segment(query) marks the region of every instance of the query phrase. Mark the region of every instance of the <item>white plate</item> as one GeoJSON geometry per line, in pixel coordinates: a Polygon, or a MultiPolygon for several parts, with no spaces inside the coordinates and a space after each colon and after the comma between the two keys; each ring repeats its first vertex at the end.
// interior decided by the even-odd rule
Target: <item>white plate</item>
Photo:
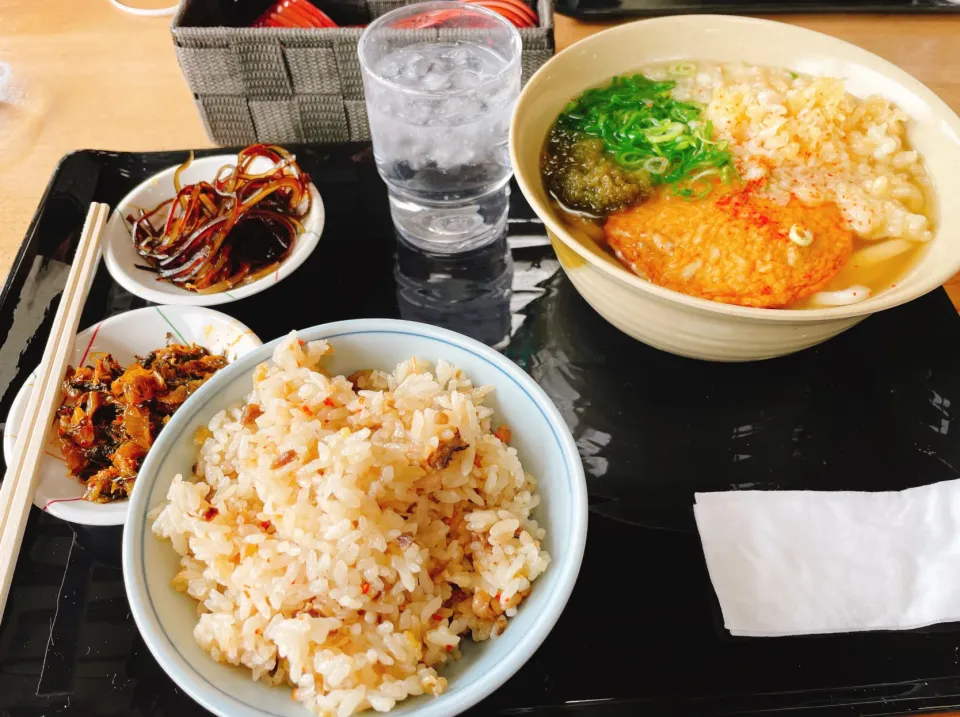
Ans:
{"type": "MultiPolygon", "coordinates": [[[[125,217],[140,208],[149,209],[174,196],[173,176],[178,166],[174,166],[157,174],[140,184],[121,200],[107,225],[104,237],[103,257],[108,270],[115,280],[128,291],[142,298],[155,303],[209,306],[230,302],[261,292],[293,273],[310,255],[317,246],[325,221],[325,212],[322,200],[315,186],[311,183],[312,208],[303,220],[304,230],[298,237],[293,251],[274,273],[242,286],[214,294],[200,294],[180,288],[169,282],[158,281],[156,274],[136,267],[147,263],[137,253],[133,245],[131,231],[125,217]]],[[[181,184],[186,185],[203,180],[211,181],[222,166],[236,163],[237,155],[218,155],[194,160],[181,175],[181,184]]],[[[262,166],[256,162],[252,166],[257,171],[263,171],[271,165],[262,166]]]]}
{"type": "MultiPolygon", "coordinates": [[[[111,317],[79,333],[69,363],[73,366],[83,365],[91,354],[110,352],[123,367],[132,362],[135,355],[144,355],[167,344],[169,334],[175,342],[199,344],[214,353],[224,352],[230,362],[263,345],[256,335],[240,322],[217,311],[197,307],[155,306],[131,311],[111,317]]],[[[38,508],[69,522],[91,525],[121,525],[126,517],[129,501],[125,500],[102,504],[81,500],[85,489],[82,482],[68,474],[53,431],[51,431],[41,462],[34,503],[38,508]]],[[[16,396],[9,412],[3,437],[3,449],[6,462],[10,465],[17,434],[17,427],[21,426],[36,374],[31,375],[16,396]]]]}

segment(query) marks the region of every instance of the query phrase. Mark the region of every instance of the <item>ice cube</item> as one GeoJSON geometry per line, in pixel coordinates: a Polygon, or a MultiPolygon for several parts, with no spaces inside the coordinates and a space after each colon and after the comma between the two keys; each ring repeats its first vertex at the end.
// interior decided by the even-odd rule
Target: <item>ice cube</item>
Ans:
{"type": "Polygon", "coordinates": [[[456,101],[451,103],[446,109],[445,118],[447,123],[456,125],[463,124],[474,121],[483,114],[485,108],[483,102],[479,99],[475,97],[455,97],[456,101]]]}
{"type": "Polygon", "coordinates": [[[436,62],[427,73],[422,77],[420,87],[424,90],[430,92],[435,92],[451,88],[451,77],[449,72],[438,67],[436,62]]]}
{"type": "Polygon", "coordinates": [[[402,69],[400,61],[395,56],[387,56],[377,69],[381,76],[387,79],[392,79],[398,76],[402,69]]]}
{"type": "Polygon", "coordinates": [[[466,48],[462,46],[457,46],[445,51],[442,55],[442,57],[450,62],[455,67],[464,67],[471,57],[471,52],[466,48]]]}
{"type": "Polygon", "coordinates": [[[397,118],[416,126],[424,126],[436,112],[432,102],[426,101],[421,97],[411,97],[396,114],[397,118]]]}
{"type": "Polygon", "coordinates": [[[460,69],[452,75],[451,82],[452,88],[458,90],[474,88],[480,84],[481,78],[477,72],[464,69],[460,69]]]}
{"type": "Polygon", "coordinates": [[[438,142],[430,148],[429,153],[430,160],[435,163],[439,169],[447,171],[470,163],[474,160],[475,154],[474,149],[467,143],[451,141],[438,142]]]}
{"type": "Polygon", "coordinates": [[[484,64],[482,60],[474,55],[471,54],[461,66],[467,70],[477,73],[480,73],[484,71],[484,64]]]}
{"type": "Polygon", "coordinates": [[[413,58],[403,66],[401,72],[403,79],[410,81],[420,80],[430,71],[432,64],[430,60],[421,56],[413,58]]]}
{"type": "Polygon", "coordinates": [[[434,68],[439,71],[449,74],[457,68],[456,63],[443,55],[441,55],[434,59],[434,68]]]}

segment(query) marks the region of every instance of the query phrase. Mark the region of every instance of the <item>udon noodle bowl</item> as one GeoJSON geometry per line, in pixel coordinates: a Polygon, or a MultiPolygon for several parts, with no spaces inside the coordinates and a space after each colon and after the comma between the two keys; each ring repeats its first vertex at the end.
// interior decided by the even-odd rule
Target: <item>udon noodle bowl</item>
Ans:
{"type": "Polygon", "coordinates": [[[854,304],[896,284],[933,236],[931,185],[921,156],[908,145],[906,114],[882,97],[854,98],[839,79],[801,75],[786,69],[726,64],[684,62],[642,67],[636,74],[615,78],[571,101],[557,120],[543,150],[541,168],[545,186],[566,222],[590,234],[638,276],[679,292],[724,303],[767,308],[812,308],[854,304]]]}

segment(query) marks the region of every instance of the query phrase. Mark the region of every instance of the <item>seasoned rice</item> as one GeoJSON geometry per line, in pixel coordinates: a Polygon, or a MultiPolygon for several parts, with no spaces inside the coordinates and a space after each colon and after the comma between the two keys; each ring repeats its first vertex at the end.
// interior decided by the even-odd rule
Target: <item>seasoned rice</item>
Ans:
{"type": "Polygon", "coordinates": [[[172,585],[199,601],[195,638],[214,660],[250,669],[253,679],[294,688],[293,696],[316,714],[346,716],[368,708],[385,712],[410,695],[441,694],[447,683],[437,670],[461,654],[461,639],[480,641],[500,635],[551,559],[541,547],[545,532],[530,515],[539,502],[534,478],[525,473],[505,427],[499,425],[486,401],[493,388],[474,386],[462,372],[441,360],[435,367],[413,357],[390,372],[360,371],[349,378],[325,374],[321,359],[334,349],[323,341],[301,344],[293,333],[275,351],[272,363],[258,366],[249,402],[218,413],[197,438],[199,450],[193,481],[176,476],[152,528],[183,557],[172,585]]]}

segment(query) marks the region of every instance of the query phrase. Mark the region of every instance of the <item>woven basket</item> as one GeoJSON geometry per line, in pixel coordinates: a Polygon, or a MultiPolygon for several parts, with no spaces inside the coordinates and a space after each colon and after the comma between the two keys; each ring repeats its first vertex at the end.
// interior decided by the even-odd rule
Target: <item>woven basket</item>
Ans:
{"type": "MultiPolygon", "coordinates": [[[[179,62],[211,140],[219,145],[241,145],[259,142],[296,143],[353,141],[370,139],[357,47],[362,28],[314,29],[281,29],[226,26],[249,23],[267,7],[270,1],[237,3],[233,0],[183,0],[171,27],[179,62]],[[238,16],[236,7],[247,7],[238,16]]],[[[536,0],[541,27],[519,30],[523,42],[522,60],[523,82],[554,53],[552,0],[536,0]]],[[[415,0],[332,0],[314,3],[341,24],[365,24],[383,14],[415,0]]],[[[436,30],[415,30],[427,40],[436,38],[436,30]]]]}

